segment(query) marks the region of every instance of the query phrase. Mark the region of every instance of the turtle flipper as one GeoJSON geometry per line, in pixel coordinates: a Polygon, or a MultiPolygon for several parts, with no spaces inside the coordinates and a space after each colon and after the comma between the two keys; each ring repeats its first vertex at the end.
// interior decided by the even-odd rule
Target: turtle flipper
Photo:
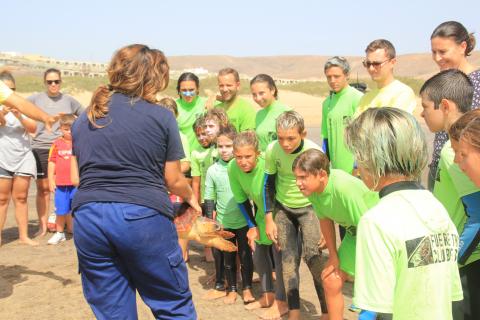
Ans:
{"type": "Polygon", "coordinates": [[[222,251],[233,252],[237,251],[237,247],[231,242],[222,238],[223,237],[214,237],[212,238],[203,238],[201,239],[201,243],[205,244],[205,245],[213,247],[218,249],[222,251]]]}

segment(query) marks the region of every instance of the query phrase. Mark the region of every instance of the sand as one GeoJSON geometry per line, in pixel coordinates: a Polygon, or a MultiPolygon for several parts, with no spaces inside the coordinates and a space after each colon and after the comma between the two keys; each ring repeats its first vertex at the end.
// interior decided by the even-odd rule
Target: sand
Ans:
{"type": "MultiPolygon", "coordinates": [[[[41,244],[35,248],[19,244],[12,202],[9,208],[6,224],[2,234],[3,245],[0,249],[0,318],[12,320],[29,319],[94,319],[94,316],[84,298],[82,292],[80,278],[77,272],[77,259],[72,239],[55,246],[46,245],[50,235],[37,239],[41,244]]],[[[198,245],[194,245],[191,251],[191,257],[188,267],[191,288],[199,319],[258,319],[256,312],[246,311],[240,298],[234,305],[226,306],[220,301],[203,301],[201,298],[211,286],[204,284],[213,271],[213,264],[204,262],[200,254],[202,250],[198,245]]],[[[320,141],[321,103],[323,99],[293,92],[281,92],[282,101],[294,107],[305,117],[310,139],[320,141]]],[[[302,319],[319,319],[320,309],[309,272],[302,261],[301,270],[302,319]]],[[[35,188],[33,182],[28,199],[29,205],[29,231],[32,236],[37,228],[35,204],[35,188]]],[[[153,319],[149,310],[139,297],[138,302],[139,319],[153,319]]],[[[351,284],[345,287],[346,307],[351,301],[351,284]]],[[[87,104],[90,98],[88,92],[76,96],[82,103],[87,104]]],[[[345,315],[346,319],[356,319],[356,315],[346,310],[345,315]]],[[[254,288],[255,295],[259,296],[258,283],[254,288]]]]}

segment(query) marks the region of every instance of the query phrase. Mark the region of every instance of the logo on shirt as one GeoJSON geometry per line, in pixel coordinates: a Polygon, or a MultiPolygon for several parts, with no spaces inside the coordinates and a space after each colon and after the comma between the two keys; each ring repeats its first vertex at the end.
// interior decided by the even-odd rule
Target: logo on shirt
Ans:
{"type": "Polygon", "coordinates": [[[405,242],[406,246],[408,262],[408,268],[414,268],[427,265],[446,262],[455,262],[457,259],[459,240],[458,235],[449,233],[440,233],[436,234],[430,235],[424,237],[408,240],[405,242]]]}

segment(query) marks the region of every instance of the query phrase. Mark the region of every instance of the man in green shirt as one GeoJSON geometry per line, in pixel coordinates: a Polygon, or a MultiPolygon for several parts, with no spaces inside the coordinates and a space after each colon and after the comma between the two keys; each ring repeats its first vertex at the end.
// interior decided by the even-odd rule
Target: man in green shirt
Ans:
{"type": "Polygon", "coordinates": [[[321,251],[322,241],[319,224],[310,202],[298,189],[292,169],[293,162],[297,156],[309,149],[321,149],[316,144],[309,140],[305,139],[306,133],[303,117],[295,111],[286,111],[278,117],[276,126],[278,139],[269,145],[265,154],[265,160],[264,207],[266,223],[266,232],[269,239],[279,246],[282,253],[282,259],[283,279],[287,295],[287,301],[289,309],[289,320],[300,319],[299,277],[298,273],[301,253],[298,247],[298,241],[302,242],[302,252],[306,263],[312,275],[315,287],[322,311],[322,319],[326,319],[328,312],[320,275],[323,269],[323,264],[321,260],[321,251]]]}
{"type": "Polygon", "coordinates": [[[256,112],[252,105],[246,100],[238,96],[238,94],[240,87],[240,80],[238,72],[234,69],[230,68],[224,68],[218,72],[218,86],[221,97],[222,103],[216,106],[216,107],[225,109],[230,122],[234,125],[238,133],[244,131],[251,129],[255,129],[255,118],[256,112]]]}
{"type": "Polygon", "coordinates": [[[304,196],[308,197],[320,221],[320,225],[329,253],[329,258],[322,273],[322,280],[325,290],[329,314],[329,320],[343,320],[344,303],[342,292],[343,283],[348,279],[353,281],[355,265],[356,229],[361,217],[367,210],[378,202],[378,194],[369,190],[361,180],[341,170],[335,169],[330,170],[329,160],[325,154],[319,150],[310,149],[298,156],[293,163],[293,170],[295,174],[297,185],[304,196]],[[335,228],[334,222],[348,230],[337,251],[335,228]]]}
{"type": "MultiPolygon", "coordinates": [[[[458,257],[463,289],[465,293],[465,319],[478,319],[480,315],[479,291],[480,285],[480,247],[479,243],[480,233],[480,189],[460,169],[454,161],[455,157],[454,149],[458,147],[458,141],[450,139],[445,144],[441,150],[439,164],[434,185],[433,194],[443,204],[460,234],[460,245],[458,257]]],[[[422,114],[429,129],[433,132],[448,131],[454,122],[466,112],[471,110],[471,103],[473,96],[473,86],[467,75],[457,69],[449,69],[441,72],[426,81],[420,91],[423,109],[422,114]]]]}
{"type": "Polygon", "coordinates": [[[355,113],[359,102],[363,94],[359,91],[348,84],[350,66],[348,62],[345,58],[336,56],[327,60],[324,69],[328,84],[332,90],[330,94],[323,103],[322,112],[322,127],[323,149],[325,150],[333,169],[340,169],[348,173],[352,173],[354,164],[353,154],[347,149],[344,143],[344,130],[348,121],[355,113]]]}

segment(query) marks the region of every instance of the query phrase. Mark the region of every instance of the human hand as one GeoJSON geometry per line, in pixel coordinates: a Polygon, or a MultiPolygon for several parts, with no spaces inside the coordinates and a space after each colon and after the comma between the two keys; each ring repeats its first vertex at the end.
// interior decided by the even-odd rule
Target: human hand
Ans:
{"type": "Polygon", "coordinates": [[[326,242],[322,234],[321,237],[318,243],[318,247],[320,251],[326,249],[326,242]]]}
{"type": "Polygon", "coordinates": [[[49,188],[50,192],[54,192],[56,188],[56,186],[55,181],[51,180],[49,180],[49,188]]]}
{"type": "Polygon", "coordinates": [[[333,274],[339,277],[338,273],[339,269],[339,264],[340,262],[337,255],[335,254],[330,253],[330,257],[329,257],[321,274],[321,279],[323,280],[333,274]]]}
{"type": "Polygon", "coordinates": [[[267,237],[278,247],[278,234],[277,227],[274,221],[273,220],[273,214],[271,213],[267,214],[265,214],[266,230],[267,237]]]}
{"type": "Polygon", "coordinates": [[[43,121],[45,125],[45,127],[48,132],[52,132],[52,130],[53,124],[57,122],[62,114],[60,113],[54,116],[48,115],[43,121]]]}
{"type": "Polygon", "coordinates": [[[202,215],[202,210],[199,204],[198,205],[198,201],[194,194],[192,192],[190,199],[185,199],[185,200],[195,211],[201,215],[202,215]]]}
{"type": "Polygon", "coordinates": [[[247,237],[248,243],[253,252],[254,250],[255,252],[255,240],[259,240],[259,234],[258,229],[257,227],[253,227],[249,229],[247,233],[247,237]]]}

